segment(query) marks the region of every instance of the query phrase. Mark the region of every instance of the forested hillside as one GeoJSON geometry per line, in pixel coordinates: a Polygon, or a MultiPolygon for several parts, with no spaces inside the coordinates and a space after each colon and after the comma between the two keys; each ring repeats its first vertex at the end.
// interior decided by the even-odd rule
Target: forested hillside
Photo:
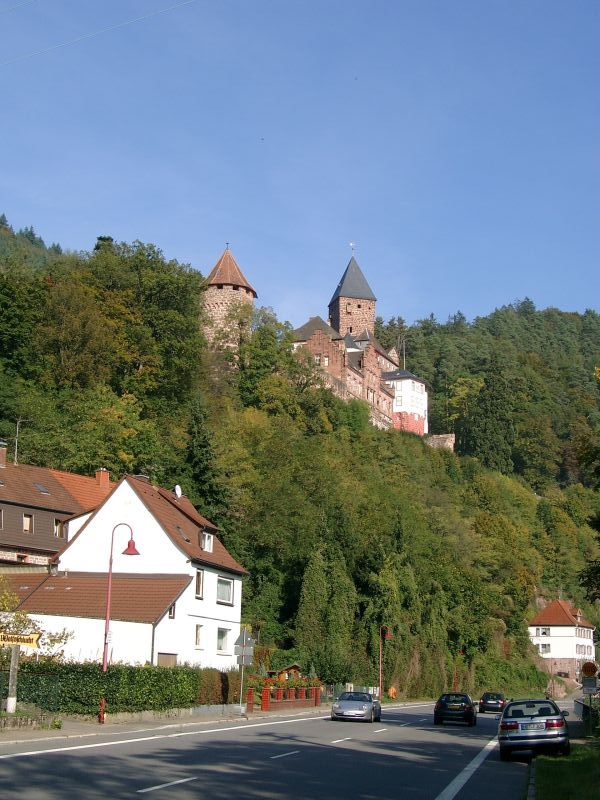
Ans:
{"type": "Polygon", "coordinates": [[[126,472],[146,474],[162,485],[180,484],[202,511],[221,525],[226,545],[249,571],[242,614],[264,644],[283,649],[328,680],[356,679],[376,683],[380,625],[389,625],[393,635],[383,650],[386,683],[394,682],[405,695],[439,690],[457,669],[464,685],[481,686],[489,679],[508,688],[537,681],[525,623],[539,596],[572,598],[595,623],[600,623],[598,609],[586,602],[577,574],[591,558],[598,558],[600,431],[599,415],[600,315],[537,310],[529,299],[468,323],[459,313],[445,325],[429,319],[407,328],[400,318],[378,325],[377,335],[388,348],[404,341],[408,369],[430,382],[432,432],[456,431],[461,455],[431,449],[417,436],[371,428],[363,403],[343,404],[322,387],[315,366],[292,351],[288,327],[266,310],[257,310],[251,332],[238,325],[238,346],[224,354],[209,353],[202,335],[202,277],[195,269],[167,260],[155,245],[116,243],[102,236],[90,253],[62,253],[58,245],[47,249],[31,228],[17,233],[0,217],[0,432],[12,454],[19,420],[18,461],[89,473],[104,465],[115,478],[126,472]]]}

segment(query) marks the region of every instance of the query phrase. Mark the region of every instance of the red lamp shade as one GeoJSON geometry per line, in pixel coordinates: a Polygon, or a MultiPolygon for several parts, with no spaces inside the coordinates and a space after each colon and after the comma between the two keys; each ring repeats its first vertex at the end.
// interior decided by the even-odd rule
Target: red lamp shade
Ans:
{"type": "Polygon", "coordinates": [[[135,548],[135,542],[132,537],[128,542],[127,548],[123,551],[122,555],[140,555],[139,551],[135,548]]]}

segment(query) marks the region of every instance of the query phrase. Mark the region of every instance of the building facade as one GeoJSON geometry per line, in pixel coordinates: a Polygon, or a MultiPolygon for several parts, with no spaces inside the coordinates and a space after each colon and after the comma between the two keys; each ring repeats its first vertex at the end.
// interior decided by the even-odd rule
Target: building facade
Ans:
{"type": "Polygon", "coordinates": [[[146,479],[126,475],[93,512],[70,518],[67,529],[68,545],[55,557],[52,571],[44,575],[21,572],[6,575],[10,588],[22,599],[19,608],[35,619],[45,632],[56,633],[66,630],[73,634],[62,650],[66,659],[102,662],[109,573],[112,585],[112,598],[109,611],[110,623],[109,662],[171,666],[184,663],[226,670],[237,665],[233,646],[240,632],[243,568],[228,552],[220,540],[216,526],[199,514],[177,487],[172,491],[154,486],[146,479]],[[136,552],[132,557],[128,543],[134,539],[136,552]]]}
{"type": "Polygon", "coordinates": [[[114,486],[106,469],[98,469],[93,478],[52,469],[24,464],[15,464],[8,461],[6,443],[2,441],[0,445],[0,571],[5,572],[15,568],[21,568],[45,570],[51,560],[66,544],[66,522],[72,515],[90,511],[106,498],[114,486]]]}
{"type": "Polygon", "coordinates": [[[294,331],[295,347],[303,347],[310,353],[323,373],[326,383],[338,397],[344,400],[359,399],[368,402],[372,424],[381,428],[394,428],[425,436],[428,431],[428,396],[425,382],[407,371],[400,370],[396,349],[385,350],[375,337],[376,299],[356,260],[352,257],[329,303],[329,319],[327,323],[320,317],[313,317],[304,325],[294,331]]]}
{"type": "Polygon", "coordinates": [[[594,634],[595,627],[582,616],[582,612],[566,601],[558,599],[552,602],[530,620],[528,630],[532,643],[545,663],[548,672],[579,680],[581,665],[586,661],[595,660],[594,634]]]}

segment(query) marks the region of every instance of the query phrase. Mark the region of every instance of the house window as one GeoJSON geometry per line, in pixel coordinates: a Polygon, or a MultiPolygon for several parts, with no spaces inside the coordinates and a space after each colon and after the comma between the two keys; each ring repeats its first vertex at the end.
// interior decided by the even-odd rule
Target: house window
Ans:
{"type": "Polygon", "coordinates": [[[64,538],[64,530],[62,520],[55,518],[54,521],[54,536],[57,538],[64,538]]]}
{"type": "Polygon", "coordinates": [[[203,550],[207,552],[213,552],[213,534],[205,532],[202,532],[201,537],[201,541],[200,543],[203,550]]]}
{"type": "Polygon", "coordinates": [[[328,367],[329,365],[329,357],[328,355],[324,355],[323,358],[323,366],[328,367]]]}
{"type": "Polygon", "coordinates": [[[322,365],[321,364],[321,356],[320,354],[316,354],[314,357],[315,364],[318,366],[322,365]]]}
{"type": "Polygon", "coordinates": [[[197,569],[196,574],[195,595],[197,599],[203,599],[203,586],[204,570],[197,569]]]}
{"type": "Polygon", "coordinates": [[[218,577],[217,588],[217,603],[224,604],[233,605],[233,580],[223,577],[218,577]]]}
{"type": "Polygon", "coordinates": [[[23,513],[23,533],[29,533],[33,534],[34,530],[34,519],[33,514],[29,514],[23,513]]]}
{"type": "Polygon", "coordinates": [[[171,619],[175,619],[176,608],[176,604],[174,603],[169,607],[168,614],[168,618],[171,619]]]}
{"type": "Polygon", "coordinates": [[[550,652],[550,644],[548,643],[541,643],[539,646],[539,650],[540,654],[549,654],[550,652]]]}
{"type": "Polygon", "coordinates": [[[536,636],[549,636],[550,634],[550,627],[538,627],[540,628],[536,628],[536,636]]]}
{"type": "Polygon", "coordinates": [[[197,648],[201,648],[202,638],[202,628],[203,626],[199,624],[198,623],[195,627],[195,647],[197,648]]]}
{"type": "Polygon", "coordinates": [[[217,651],[222,653],[227,651],[228,637],[229,630],[222,628],[218,628],[217,641],[217,651]]]}

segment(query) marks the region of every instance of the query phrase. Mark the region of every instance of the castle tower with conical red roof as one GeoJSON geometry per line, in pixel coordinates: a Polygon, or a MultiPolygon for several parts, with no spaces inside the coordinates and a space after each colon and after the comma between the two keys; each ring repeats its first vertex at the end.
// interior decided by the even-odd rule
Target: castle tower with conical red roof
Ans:
{"type": "Polygon", "coordinates": [[[253,305],[257,293],[244,276],[231,252],[227,247],[207,278],[207,287],[205,291],[204,304],[207,320],[205,331],[208,341],[213,342],[218,331],[225,331],[228,322],[235,313],[236,309],[240,309],[245,305],[253,305]]]}

